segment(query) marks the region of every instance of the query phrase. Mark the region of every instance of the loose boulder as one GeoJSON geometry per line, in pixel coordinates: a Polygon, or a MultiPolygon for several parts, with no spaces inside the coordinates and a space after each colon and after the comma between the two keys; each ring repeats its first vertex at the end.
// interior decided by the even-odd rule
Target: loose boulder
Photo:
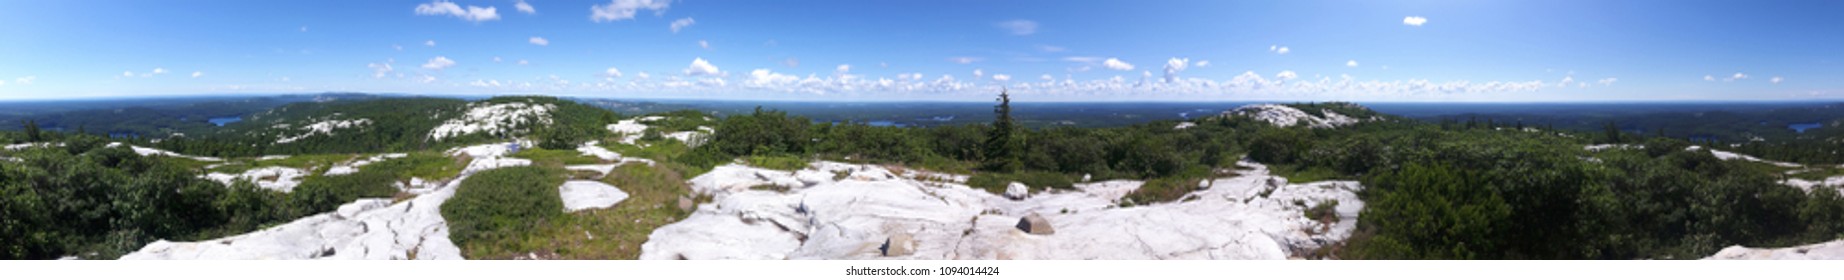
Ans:
{"type": "Polygon", "coordinates": [[[689,197],[681,196],[678,200],[677,207],[681,210],[685,212],[689,212],[693,211],[695,206],[695,202],[689,197]]]}
{"type": "Polygon", "coordinates": [[[1011,182],[1007,187],[1005,194],[1005,197],[1015,200],[1021,200],[1029,196],[1029,187],[1019,182],[1011,182]]]}
{"type": "Polygon", "coordinates": [[[880,251],[884,257],[906,256],[914,253],[914,244],[912,235],[905,233],[897,233],[887,238],[883,245],[879,247],[880,251]]]}
{"type": "Polygon", "coordinates": [[[1016,226],[1019,230],[1030,234],[1041,235],[1048,235],[1053,234],[1056,232],[1047,219],[1036,213],[1032,213],[1022,218],[1021,219],[1016,226]]]}

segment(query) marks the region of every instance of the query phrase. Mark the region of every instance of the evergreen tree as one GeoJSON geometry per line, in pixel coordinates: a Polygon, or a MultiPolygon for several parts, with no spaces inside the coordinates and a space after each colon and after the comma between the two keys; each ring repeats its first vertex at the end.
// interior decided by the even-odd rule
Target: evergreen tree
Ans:
{"type": "Polygon", "coordinates": [[[44,140],[41,133],[40,129],[36,122],[32,120],[25,120],[24,123],[24,130],[27,136],[29,142],[40,142],[44,140]]]}
{"type": "Polygon", "coordinates": [[[1615,123],[1609,120],[1604,127],[1604,131],[1607,143],[1621,143],[1622,141],[1620,131],[1615,123]]]}
{"type": "Polygon", "coordinates": [[[995,106],[994,113],[996,114],[995,119],[984,143],[984,167],[989,170],[1002,172],[1015,170],[1019,163],[1013,148],[1013,134],[1016,130],[1016,126],[1010,114],[1011,110],[1009,104],[1010,100],[1007,92],[1003,91],[998,99],[999,104],[995,106]]]}

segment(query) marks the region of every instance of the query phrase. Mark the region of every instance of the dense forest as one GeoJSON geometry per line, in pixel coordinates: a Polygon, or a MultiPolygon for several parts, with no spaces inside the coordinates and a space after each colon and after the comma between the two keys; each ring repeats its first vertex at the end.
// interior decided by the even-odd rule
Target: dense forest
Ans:
{"type": "MultiPolygon", "coordinates": [[[[1368,121],[1337,128],[1278,127],[1261,120],[1232,115],[1096,128],[1019,126],[1009,94],[994,101],[991,123],[921,127],[892,127],[853,122],[831,123],[761,108],[706,121],[699,111],[671,111],[676,120],[654,124],[680,131],[707,124],[715,130],[702,145],[671,144],[651,129],[641,141],[655,144],[622,154],[657,157],[686,179],[712,167],[738,160],[770,168],[797,168],[814,159],[874,163],[973,175],[968,185],[999,193],[1009,181],[1063,189],[1083,180],[1134,179],[1148,183],[1119,203],[1124,207],[1178,200],[1204,179],[1233,174],[1240,159],[1268,164],[1279,174],[1297,182],[1337,179],[1361,180],[1368,205],[1360,217],[1358,234],[1320,256],[1353,259],[1698,259],[1728,245],[1783,246],[1844,238],[1844,200],[1828,188],[1808,193],[1776,183],[1787,169],[1752,161],[1720,160],[1707,149],[1687,149],[1693,145],[1744,151],[1766,151],[1794,162],[1826,163],[1828,150],[1811,146],[1759,144],[1735,146],[1615,129],[1573,130],[1491,119],[1424,121],[1379,114],[1352,103],[1290,104],[1314,115],[1327,111],[1368,121]],[[1631,144],[1626,148],[1587,150],[1593,144],[1631,144]]],[[[28,122],[21,131],[0,132],[0,143],[64,142],[64,146],[6,151],[0,171],[0,258],[48,258],[93,252],[111,258],[155,239],[195,240],[233,234],[319,212],[359,197],[392,196],[388,183],[406,178],[420,163],[409,161],[352,175],[308,178],[294,193],[282,194],[240,184],[230,187],[198,178],[200,165],[169,157],[141,157],[122,147],[104,148],[107,139],[94,135],[40,130],[28,122]]],[[[552,124],[521,127],[503,134],[479,134],[439,141],[428,140],[428,131],[465,108],[467,101],[436,99],[398,99],[292,104],[258,114],[217,134],[161,139],[129,139],[132,143],[198,155],[238,157],[277,154],[424,152],[509,138],[535,139],[545,149],[566,149],[591,140],[613,140],[603,126],[624,119],[620,114],[553,97],[500,97],[479,102],[532,102],[557,105],[552,124]],[[372,120],[358,133],[338,133],[280,145],[265,128],[282,123],[334,116],[372,120]]],[[[483,224],[457,225],[456,240],[498,237],[485,226],[518,222],[501,216],[482,216],[483,224]]],[[[506,174],[504,181],[533,181],[506,174]]]]}

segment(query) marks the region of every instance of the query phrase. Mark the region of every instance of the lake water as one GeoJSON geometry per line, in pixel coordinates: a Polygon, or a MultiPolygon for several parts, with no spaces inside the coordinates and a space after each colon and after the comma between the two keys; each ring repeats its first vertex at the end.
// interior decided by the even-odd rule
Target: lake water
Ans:
{"type": "Polygon", "coordinates": [[[217,126],[223,126],[227,124],[241,121],[241,117],[237,116],[233,116],[231,117],[224,117],[212,118],[208,120],[211,124],[212,123],[217,126]]]}
{"type": "Polygon", "coordinates": [[[1789,124],[1787,128],[1795,130],[1798,133],[1803,133],[1805,130],[1810,129],[1822,127],[1821,123],[1796,123],[1792,124],[1789,124]]]}

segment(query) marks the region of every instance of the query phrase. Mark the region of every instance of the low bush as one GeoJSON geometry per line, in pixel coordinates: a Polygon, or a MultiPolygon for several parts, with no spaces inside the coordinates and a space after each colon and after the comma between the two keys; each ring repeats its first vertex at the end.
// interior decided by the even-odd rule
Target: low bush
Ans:
{"type": "Polygon", "coordinates": [[[563,208],[558,189],[565,179],[565,173],[559,169],[535,166],[525,166],[495,169],[480,172],[463,181],[453,197],[441,206],[443,217],[447,219],[450,230],[450,238],[463,249],[464,254],[484,248],[504,247],[501,243],[518,242],[528,230],[562,214],[563,208]]]}

